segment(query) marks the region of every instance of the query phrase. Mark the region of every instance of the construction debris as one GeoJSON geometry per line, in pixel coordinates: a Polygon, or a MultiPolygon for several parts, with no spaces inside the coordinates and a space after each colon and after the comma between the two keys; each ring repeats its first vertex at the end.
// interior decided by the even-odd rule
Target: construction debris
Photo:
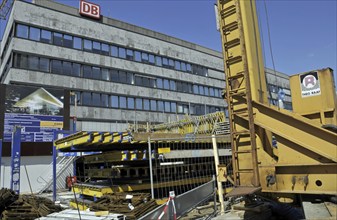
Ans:
{"type": "Polygon", "coordinates": [[[21,195],[19,196],[14,193],[14,191],[7,189],[0,189],[0,208],[1,214],[0,212],[1,219],[6,220],[30,220],[45,216],[51,213],[60,211],[63,209],[59,206],[54,204],[51,200],[44,198],[39,197],[32,195],[21,195]]]}
{"type": "Polygon", "coordinates": [[[115,193],[111,195],[105,195],[101,198],[94,202],[90,204],[90,211],[108,211],[111,213],[120,213],[125,215],[127,219],[136,219],[140,217],[146,213],[154,209],[158,206],[155,200],[151,199],[151,195],[146,193],[134,193],[130,194],[126,193],[115,193]]]}

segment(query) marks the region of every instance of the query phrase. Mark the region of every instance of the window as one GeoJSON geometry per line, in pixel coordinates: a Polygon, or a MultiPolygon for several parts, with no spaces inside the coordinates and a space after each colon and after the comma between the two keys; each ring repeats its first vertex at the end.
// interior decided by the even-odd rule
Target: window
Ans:
{"type": "Polygon", "coordinates": [[[164,79],[164,89],[169,89],[169,80],[168,79],[164,79]]]}
{"type": "Polygon", "coordinates": [[[102,79],[108,81],[110,81],[110,77],[109,70],[104,68],[102,68],[101,71],[102,79]]]}
{"type": "Polygon", "coordinates": [[[92,70],[91,66],[88,66],[84,65],[83,68],[83,77],[86,78],[92,78],[92,70]]]}
{"type": "Polygon", "coordinates": [[[151,108],[150,106],[151,111],[157,111],[157,105],[156,100],[151,100],[150,102],[151,106],[151,108]]]}
{"type": "Polygon", "coordinates": [[[163,87],[163,79],[159,78],[157,78],[157,88],[158,88],[162,89],[163,87]]]}
{"type": "Polygon", "coordinates": [[[168,67],[168,59],[164,57],[163,59],[162,57],[162,66],[167,67],[168,67]]]}
{"type": "Polygon", "coordinates": [[[119,56],[119,57],[125,59],[126,57],[126,49],[122,47],[117,48],[120,50],[118,50],[119,56]]]}
{"type": "Polygon", "coordinates": [[[92,67],[92,78],[95,79],[101,79],[101,72],[99,67],[92,67]]]}
{"type": "Polygon", "coordinates": [[[63,46],[70,48],[74,47],[73,46],[73,37],[69,35],[67,35],[65,34],[63,38],[63,46]]]}
{"type": "Polygon", "coordinates": [[[29,39],[37,41],[40,41],[40,29],[38,28],[30,27],[29,35],[29,39]]]}
{"type": "Polygon", "coordinates": [[[171,102],[171,111],[172,113],[176,113],[176,103],[175,102],[171,102]]]}
{"type": "Polygon", "coordinates": [[[111,94],[110,101],[110,106],[114,108],[118,108],[119,107],[118,102],[118,96],[112,95],[111,94]]]}
{"type": "Polygon", "coordinates": [[[173,59],[169,59],[169,68],[170,68],[174,69],[175,63],[174,65],[174,60],[173,59]]]}
{"type": "Polygon", "coordinates": [[[209,90],[210,96],[214,97],[214,88],[209,88],[209,90]]]}
{"type": "Polygon", "coordinates": [[[109,53],[109,45],[104,43],[102,43],[101,46],[101,52],[103,55],[107,55],[108,57],[109,53]]]}
{"type": "Polygon", "coordinates": [[[49,59],[45,58],[40,58],[39,68],[40,70],[45,72],[49,72],[49,59]]]}
{"type": "Polygon", "coordinates": [[[133,60],[134,59],[133,50],[127,49],[126,52],[126,59],[129,60],[133,60]]]}
{"type": "Polygon", "coordinates": [[[114,70],[116,69],[112,70],[111,71],[111,81],[115,82],[119,82],[118,71],[119,70],[114,70]]]}
{"type": "Polygon", "coordinates": [[[109,96],[106,94],[102,94],[101,97],[101,106],[104,107],[109,107],[109,96]]]}
{"type": "Polygon", "coordinates": [[[149,59],[148,54],[143,52],[142,55],[142,62],[148,62],[149,59]]]}
{"type": "Polygon", "coordinates": [[[28,36],[28,26],[20,24],[17,24],[16,29],[16,35],[17,37],[26,38],[27,40],[28,36]]]}
{"type": "Polygon", "coordinates": [[[191,64],[187,63],[186,66],[186,68],[187,72],[191,72],[192,71],[191,64]]]}
{"type": "Polygon", "coordinates": [[[134,98],[130,97],[128,97],[127,100],[127,108],[130,109],[134,109],[135,108],[134,104],[135,104],[134,98]]]}
{"type": "Polygon", "coordinates": [[[204,89],[204,94],[207,96],[209,96],[209,91],[208,87],[205,86],[204,89]]]}
{"type": "Polygon", "coordinates": [[[75,102],[75,98],[76,96],[76,100],[77,104],[80,104],[81,97],[81,93],[79,92],[75,92],[75,95],[70,95],[70,104],[73,104],[74,106],[75,102]]]}
{"type": "Polygon", "coordinates": [[[163,101],[159,101],[157,102],[158,106],[158,110],[159,112],[163,112],[164,110],[164,102],[163,101]]]}
{"type": "Polygon", "coordinates": [[[155,64],[155,59],[154,55],[150,54],[149,57],[149,63],[154,64],[155,64]]]}
{"type": "Polygon", "coordinates": [[[92,51],[95,53],[100,54],[101,52],[101,44],[99,42],[93,41],[93,47],[92,51]]]}
{"type": "Polygon", "coordinates": [[[177,113],[183,113],[183,105],[181,104],[177,104],[177,113]]]}
{"type": "Polygon", "coordinates": [[[28,68],[28,57],[27,55],[17,54],[16,53],[15,60],[15,67],[22,68],[28,68]]]}
{"type": "Polygon", "coordinates": [[[199,89],[198,85],[193,85],[193,93],[195,94],[199,94],[199,89]]]}
{"type": "Polygon", "coordinates": [[[182,62],[181,63],[181,70],[186,72],[186,63],[182,62]]]}
{"type": "Polygon", "coordinates": [[[84,50],[87,51],[92,51],[92,41],[90,40],[84,39],[84,50]]]}
{"type": "Polygon", "coordinates": [[[82,99],[82,104],[85,105],[91,105],[91,93],[87,92],[82,92],[82,97],[81,101],[82,99]]]}
{"type": "Polygon", "coordinates": [[[162,66],[162,60],[160,56],[156,56],[155,59],[156,57],[156,65],[158,66],[162,66]]]}
{"type": "Polygon", "coordinates": [[[82,50],[82,39],[78,37],[74,37],[73,40],[73,48],[82,50]]]}
{"type": "Polygon", "coordinates": [[[57,74],[62,74],[62,62],[58,60],[52,60],[52,67],[51,72],[57,74]]]}
{"type": "Polygon", "coordinates": [[[179,82],[176,83],[176,88],[178,92],[183,92],[183,86],[182,82],[177,81],[179,82]]]}
{"type": "Polygon", "coordinates": [[[133,75],[133,73],[127,72],[127,83],[130,84],[134,84],[133,75]]]}
{"type": "Polygon", "coordinates": [[[150,79],[150,87],[152,88],[156,88],[156,80],[154,79],[150,79]]]}
{"type": "Polygon", "coordinates": [[[150,78],[147,77],[143,77],[142,82],[143,80],[143,86],[148,87],[150,87],[150,78]]]}
{"type": "Polygon", "coordinates": [[[62,46],[63,44],[63,35],[61,33],[57,33],[55,31],[53,34],[53,44],[58,46],[62,46]]]}
{"type": "Polygon", "coordinates": [[[51,43],[52,41],[51,32],[46,30],[42,30],[41,32],[41,36],[40,41],[46,43],[51,43]]]}
{"type": "Polygon", "coordinates": [[[115,46],[111,46],[111,56],[116,57],[118,57],[118,47],[115,46]]]}
{"type": "Polygon", "coordinates": [[[143,99],[143,109],[146,110],[150,110],[150,103],[149,99],[143,99]]]}
{"type": "Polygon", "coordinates": [[[101,106],[101,98],[99,93],[92,93],[92,105],[95,106],[101,106]]]}
{"type": "Polygon", "coordinates": [[[135,56],[134,54],[135,58],[135,61],[141,62],[141,53],[138,51],[136,51],[134,52],[135,56]]]}
{"type": "Polygon", "coordinates": [[[201,85],[199,85],[199,93],[200,95],[204,95],[204,87],[201,85]]]}
{"type": "Polygon", "coordinates": [[[136,75],[135,78],[135,85],[137,85],[141,86],[142,84],[142,77],[136,75]]]}
{"type": "Polygon", "coordinates": [[[219,93],[219,89],[214,89],[214,96],[216,97],[220,97],[219,93]]]}
{"type": "Polygon", "coordinates": [[[174,80],[170,80],[170,90],[171,90],[175,91],[176,89],[176,82],[174,80]]]}
{"type": "Polygon", "coordinates": [[[204,67],[202,67],[202,75],[204,76],[208,76],[208,69],[204,67]]]}
{"type": "Polygon", "coordinates": [[[136,109],[138,110],[142,110],[143,108],[142,103],[142,99],[140,98],[136,98],[136,109]]]}
{"type": "Polygon", "coordinates": [[[72,68],[72,75],[75,76],[79,77],[80,75],[81,69],[81,65],[76,63],[73,63],[72,68]]]}
{"type": "Polygon", "coordinates": [[[63,74],[66,75],[71,75],[72,68],[72,64],[69,62],[63,61],[63,74]]]}
{"type": "Polygon", "coordinates": [[[119,82],[126,83],[127,83],[127,73],[124,71],[119,71],[119,82]]]}
{"type": "Polygon", "coordinates": [[[170,102],[164,102],[165,106],[165,112],[170,112],[171,111],[170,108],[170,102]]]}
{"type": "Polygon", "coordinates": [[[175,61],[175,69],[177,70],[181,70],[181,63],[179,61],[175,61]]]}
{"type": "Polygon", "coordinates": [[[32,70],[38,70],[39,68],[39,58],[34,56],[29,56],[28,59],[28,68],[32,70]]]}
{"type": "Polygon", "coordinates": [[[126,108],[127,104],[126,103],[126,97],[120,96],[119,98],[119,102],[120,108],[126,108]]]}

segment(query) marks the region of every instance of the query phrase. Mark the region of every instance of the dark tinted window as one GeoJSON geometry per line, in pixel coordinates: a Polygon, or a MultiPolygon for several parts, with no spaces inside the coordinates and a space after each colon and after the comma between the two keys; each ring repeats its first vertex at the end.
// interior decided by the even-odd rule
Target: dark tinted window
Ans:
{"type": "Polygon", "coordinates": [[[127,73],[124,71],[119,71],[119,81],[125,83],[127,83],[127,73]]]}
{"type": "Polygon", "coordinates": [[[28,68],[34,70],[38,70],[39,68],[39,58],[34,56],[29,56],[28,59],[28,68]]]}
{"type": "Polygon", "coordinates": [[[158,106],[156,107],[158,107],[158,111],[163,112],[164,110],[164,102],[162,101],[157,101],[158,106]]]}
{"type": "Polygon", "coordinates": [[[83,77],[88,78],[92,78],[92,68],[89,66],[85,66],[84,64],[83,69],[83,77]]]}
{"type": "Polygon", "coordinates": [[[52,67],[51,72],[57,74],[62,74],[62,62],[57,60],[52,60],[52,67]]]}
{"type": "Polygon", "coordinates": [[[85,105],[91,105],[91,93],[87,92],[82,92],[82,104],[85,105]]]}
{"type": "Polygon", "coordinates": [[[157,111],[157,104],[156,100],[151,100],[150,102],[151,106],[150,110],[151,108],[151,111],[157,111]]]}
{"type": "Polygon", "coordinates": [[[63,44],[63,35],[60,33],[58,33],[54,32],[53,35],[53,44],[55,45],[62,46],[63,44]]]}
{"type": "Polygon", "coordinates": [[[157,88],[163,88],[163,80],[161,78],[157,78],[157,88]]]}
{"type": "Polygon", "coordinates": [[[105,107],[109,107],[109,96],[105,94],[102,94],[101,97],[101,106],[105,107]]]}
{"type": "Polygon", "coordinates": [[[67,35],[65,34],[63,38],[63,46],[70,48],[74,47],[73,46],[73,37],[69,35],[67,35]]]}
{"type": "Polygon", "coordinates": [[[63,74],[66,75],[71,75],[72,67],[71,63],[69,62],[63,61],[63,74]]]}
{"type": "Polygon", "coordinates": [[[127,49],[126,52],[126,59],[131,60],[133,60],[134,55],[133,54],[133,50],[127,49]]]}
{"type": "Polygon", "coordinates": [[[108,69],[102,68],[101,71],[102,79],[105,80],[109,81],[110,79],[110,74],[108,69]]]}
{"type": "Polygon", "coordinates": [[[101,98],[100,94],[96,93],[92,93],[92,105],[97,106],[101,106],[101,98]]]}
{"type": "Polygon", "coordinates": [[[162,66],[162,58],[160,56],[156,56],[156,65],[158,66],[162,66]]]}
{"type": "Polygon", "coordinates": [[[119,80],[118,71],[114,69],[112,70],[111,71],[111,81],[115,82],[119,82],[119,80]]]}
{"type": "Polygon", "coordinates": [[[143,99],[143,109],[146,110],[150,110],[150,103],[148,99],[143,99]]]}
{"type": "Polygon", "coordinates": [[[142,55],[142,62],[148,62],[149,59],[148,54],[143,52],[142,55]]]}
{"type": "Polygon", "coordinates": [[[176,113],[176,103],[175,102],[171,102],[171,112],[176,113]]]}
{"type": "Polygon", "coordinates": [[[169,84],[169,80],[168,79],[164,79],[164,89],[169,89],[170,88],[169,84]]]}
{"type": "Polygon", "coordinates": [[[101,72],[99,67],[92,67],[92,77],[95,79],[101,79],[101,72]]]}
{"type": "Polygon", "coordinates": [[[81,65],[76,63],[73,63],[72,68],[72,75],[75,76],[80,76],[81,65]]]}
{"type": "Polygon", "coordinates": [[[164,102],[165,108],[165,112],[170,112],[171,111],[170,108],[170,102],[164,102]]]}
{"type": "Polygon", "coordinates": [[[49,59],[45,58],[40,58],[40,62],[39,65],[40,65],[39,69],[42,71],[49,72],[49,59]]]}

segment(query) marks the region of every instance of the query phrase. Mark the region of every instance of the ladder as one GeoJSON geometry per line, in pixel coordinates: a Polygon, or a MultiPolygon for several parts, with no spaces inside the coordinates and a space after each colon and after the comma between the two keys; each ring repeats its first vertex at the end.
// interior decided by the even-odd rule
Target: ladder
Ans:
{"type": "Polygon", "coordinates": [[[244,195],[253,193],[261,189],[259,179],[257,153],[256,140],[254,122],[254,116],[252,104],[252,98],[246,49],[240,5],[240,0],[219,0],[218,4],[219,20],[221,36],[223,44],[224,62],[226,78],[226,99],[228,106],[229,119],[232,150],[232,159],[234,182],[235,187],[233,191],[227,195],[227,197],[244,195]]]}

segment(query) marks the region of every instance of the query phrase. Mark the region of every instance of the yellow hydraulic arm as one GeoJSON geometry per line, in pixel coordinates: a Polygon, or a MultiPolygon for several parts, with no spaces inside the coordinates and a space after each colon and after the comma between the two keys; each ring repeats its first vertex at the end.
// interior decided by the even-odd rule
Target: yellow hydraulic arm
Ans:
{"type": "Polygon", "coordinates": [[[261,49],[255,1],[251,0],[218,0],[218,13],[223,49],[226,80],[226,100],[228,104],[229,118],[231,133],[233,174],[235,188],[228,196],[248,194],[260,190],[264,192],[290,193],[327,194],[336,194],[337,175],[337,134],[321,128],[321,125],[299,115],[268,105],[265,75],[261,49]],[[272,135],[277,139],[277,146],[272,146],[272,135]]]}

